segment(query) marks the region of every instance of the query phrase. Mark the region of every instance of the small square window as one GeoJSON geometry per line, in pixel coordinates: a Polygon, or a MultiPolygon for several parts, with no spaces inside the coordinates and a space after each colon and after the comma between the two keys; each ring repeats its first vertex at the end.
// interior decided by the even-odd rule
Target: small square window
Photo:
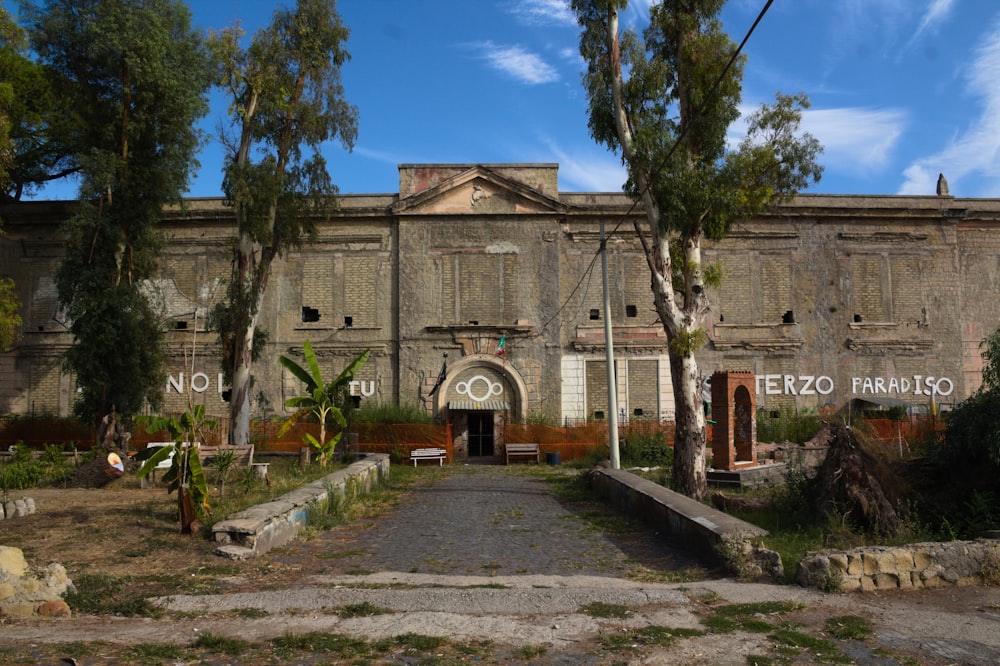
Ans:
{"type": "Polygon", "coordinates": [[[592,320],[599,320],[600,318],[600,312],[599,310],[595,308],[596,309],[591,309],[589,313],[589,319],[592,320]]]}
{"type": "Polygon", "coordinates": [[[347,328],[352,328],[353,326],[353,317],[351,316],[345,316],[344,319],[344,327],[347,328]]]}
{"type": "Polygon", "coordinates": [[[626,317],[633,318],[637,317],[637,306],[633,305],[626,305],[626,317]]]}
{"type": "Polygon", "coordinates": [[[604,418],[604,412],[602,411],[596,411],[595,410],[594,415],[595,420],[603,420],[604,418]]]}
{"type": "Polygon", "coordinates": [[[319,321],[321,316],[318,309],[303,306],[301,312],[301,316],[302,322],[310,323],[319,321]]]}
{"type": "Polygon", "coordinates": [[[639,417],[643,416],[643,409],[641,408],[638,408],[634,409],[633,414],[634,416],[639,417]]]}
{"type": "Polygon", "coordinates": [[[178,320],[174,322],[174,330],[186,330],[188,327],[188,321],[178,320]]]}

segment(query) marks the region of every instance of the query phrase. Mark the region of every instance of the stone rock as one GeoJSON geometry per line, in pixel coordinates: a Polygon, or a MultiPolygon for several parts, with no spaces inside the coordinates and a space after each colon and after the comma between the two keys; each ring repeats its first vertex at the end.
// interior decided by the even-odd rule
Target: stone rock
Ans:
{"type": "Polygon", "coordinates": [[[22,517],[28,514],[26,502],[22,499],[19,499],[14,502],[15,510],[15,517],[22,517]]]}
{"type": "Polygon", "coordinates": [[[16,514],[16,509],[14,500],[8,500],[4,505],[5,510],[7,518],[13,518],[16,514]]]}
{"type": "Polygon", "coordinates": [[[28,514],[32,514],[36,512],[36,506],[35,502],[33,498],[28,497],[24,499],[25,504],[28,514]]]}
{"type": "Polygon", "coordinates": [[[0,546],[0,616],[21,617],[29,617],[38,614],[54,617],[68,617],[71,610],[61,597],[67,592],[75,589],[64,567],[58,563],[53,563],[36,571],[32,570],[28,565],[21,550],[13,547],[0,546]]]}
{"type": "Polygon", "coordinates": [[[28,566],[21,549],[7,546],[0,546],[0,581],[6,581],[13,577],[23,577],[28,570],[28,566]]]}
{"type": "Polygon", "coordinates": [[[71,611],[67,603],[61,600],[55,600],[42,603],[37,610],[37,615],[44,617],[71,617],[71,611]]]}

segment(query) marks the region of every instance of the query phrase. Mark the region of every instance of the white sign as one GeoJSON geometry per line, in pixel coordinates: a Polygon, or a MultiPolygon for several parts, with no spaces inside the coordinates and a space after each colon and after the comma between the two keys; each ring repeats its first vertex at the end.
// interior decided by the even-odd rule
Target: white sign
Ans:
{"type": "MultiPolygon", "coordinates": [[[[197,393],[202,393],[209,389],[211,382],[210,377],[206,374],[202,372],[197,372],[192,375],[190,381],[190,386],[191,390],[197,393]]],[[[167,393],[174,391],[181,394],[185,393],[185,373],[181,372],[176,379],[172,374],[168,376],[166,390],[167,393]]],[[[221,394],[224,389],[222,372],[217,374],[217,392],[221,394]]]]}
{"type": "MultiPolygon", "coordinates": [[[[937,378],[933,376],[914,375],[903,377],[851,377],[851,393],[855,395],[892,395],[947,396],[953,393],[954,385],[951,379],[943,377],[937,378]]],[[[827,376],[769,374],[756,377],[756,389],[758,394],[769,395],[830,395],[835,387],[833,379],[827,376]]]]}
{"type": "Polygon", "coordinates": [[[359,395],[358,391],[360,391],[360,395],[367,397],[374,395],[376,390],[376,381],[360,381],[356,380],[349,383],[350,395],[354,396],[359,395]]]}

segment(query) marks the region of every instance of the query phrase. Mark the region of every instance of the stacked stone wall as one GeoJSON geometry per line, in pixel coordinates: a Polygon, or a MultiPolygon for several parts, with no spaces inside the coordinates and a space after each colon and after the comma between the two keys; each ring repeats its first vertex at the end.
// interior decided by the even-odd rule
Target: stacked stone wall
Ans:
{"type": "Polygon", "coordinates": [[[35,572],[28,566],[21,549],[0,545],[0,617],[18,617],[22,618],[40,615],[50,617],[66,617],[70,615],[70,609],[61,597],[66,593],[75,589],[62,564],[54,563],[35,572]]]}
{"type": "Polygon", "coordinates": [[[845,592],[896,589],[913,589],[990,584],[1000,584],[1000,539],[981,539],[974,541],[959,541],[936,543],[921,543],[891,547],[862,547],[844,551],[824,551],[807,554],[799,563],[796,580],[803,586],[845,592]]]}

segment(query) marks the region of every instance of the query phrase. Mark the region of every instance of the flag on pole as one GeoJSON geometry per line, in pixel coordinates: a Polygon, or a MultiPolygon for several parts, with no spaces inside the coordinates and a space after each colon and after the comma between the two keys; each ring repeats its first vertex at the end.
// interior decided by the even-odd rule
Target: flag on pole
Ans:
{"type": "Polygon", "coordinates": [[[505,357],[505,335],[502,335],[498,343],[496,348],[495,355],[499,357],[505,357]]]}
{"type": "Polygon", "coordinates": [[[446,379],[446,361],[443,361],[440,371],[436,380],[428,396],[433,396],[438,390],[446,379]]]}

